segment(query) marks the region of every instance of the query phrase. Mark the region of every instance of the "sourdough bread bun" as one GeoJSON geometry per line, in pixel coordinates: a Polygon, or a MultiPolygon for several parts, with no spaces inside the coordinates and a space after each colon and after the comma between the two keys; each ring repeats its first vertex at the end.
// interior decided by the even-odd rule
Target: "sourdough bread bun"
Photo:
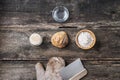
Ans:
{"type": "Polygon", "coordinates": [[[53,46],[60,48],[61,48],[65,47],[68,43],[68,37],[66,33],[67,32],[61,31],[56,33],[51,37],[51,42],[53,46]]]}

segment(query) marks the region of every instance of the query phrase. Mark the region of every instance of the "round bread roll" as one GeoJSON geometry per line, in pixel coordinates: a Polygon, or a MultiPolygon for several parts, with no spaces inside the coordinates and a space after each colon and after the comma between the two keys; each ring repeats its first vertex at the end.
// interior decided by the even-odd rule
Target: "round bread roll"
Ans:
{"type": "Polygon", "coordinates": [[[68,37],[66,33],[67,32],[61,31],[56,33],[52,36],[51,40],[52,44],[52,45],[56,47],[61,48],[65,47],[68,43],[68,37]]]}
{"type": "Polygon", "coordinates": [[[33,33],[30,37],[29,40],[31,44],[37,46],[41,45],[43,41],[42,37],[38,34],[37,33],[33,33]]]}

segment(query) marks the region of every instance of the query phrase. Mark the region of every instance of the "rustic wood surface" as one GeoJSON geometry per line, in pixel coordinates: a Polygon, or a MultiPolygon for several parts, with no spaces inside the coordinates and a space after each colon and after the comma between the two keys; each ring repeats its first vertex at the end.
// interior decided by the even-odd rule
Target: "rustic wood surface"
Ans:
{"type": "MultiPolygon", "coordinates": [[[[65,6],[69,9],[70,13],[70,17],[68,21],[66,22],[86,22],[95,21],[93,22],[102,21],[119,21],[120,19],[120,1],[118,0],[51,0],[17,0],[0,0],[0,11],[1,15],[0,18],[1,18],[4,20],[0,22],[2,24],[10,24],[10,22],[3,21],[6,19],[9,19],[9,17],[14,17],[15,15],[17,20],[18,19],[21,25],[22,24],[30,24],[42,22],[46,22],[50,23],[54,22],[51,15],[53,8],[60,5],[64,5],[65,6]],[[5,16],[7,17],[2,17],[5,16]],[[24,14],[21,14],[22,13],[24,14]]],[[[14,19],[12,19],[14,24],[15,17],[14,19]]]]}
{"type": "Polygon", "coordinates": [[[64,58],[66,62],[66,65],[71,62],[80,57],[84,65],[88,71],[88,75],[84,78],[81,80],[120,80],[120,1],[118,0],[11,0],[0,0],[0,80],[36,80],[35,73],[34,65],[38,62],[42,62],[45,66],[50,57],[56,56],[60,56],[64,58]],[[88,29],[92,30],[95,34],[97,39],[96,45],[91,49],[89,50],[85,50],[79,49],[75,43],[75,36],[77,32],[82,29],[88,29]],[[67,7],[69,9],[70,13],[70,17],[67,22],[63,23],[58,23],[53,20],[51,15],[53,8],[58,5],[63,5],[67,7]],[[58,48],[52,46],[51,43],[50,39],[53,34],[58,31],[62,31],[62,30],[67,32],[67,33],[69,37],[69,43],[67,47],[62,49],[58,49],[58,48]],[[35,32],[39,33],[39,34],[44,37],[44,41],[42,45],[37,47],[30,45],[29,40],[29,36],[35,32]]]}
{"type": "MultiPolygon", "coordinates": [[[[34,65],[37,64],[35,63],[40,61],[1,61],[0,64],[0,80],[36,80],[35,70],[34,65]]],[[[120,75],[120,70],[119,72],[120,68],[120,61],[83,61],[84,64],[88,71],[88,72],[87,76],[82,79],[83,80],[119,80],[120,78],[119,73],[120,75]]],[[[41,60],[42,63],[46,63],[46,61],[42,62],[41,60]]]]}
{"type": "MultiPolygon", "coordinates": [[[[42,26],[39,24],[40,27],[30,27],[30,24],[29,27],[25,27],[23,26],[19,27],[16,26],[9,28],[9,25],[7,28],[3,26],[0,31],[0,40],[1,38],[0,45],[1,43],[0,52],[0,59],[3,60],[17,60],[21,59],[26,60],[34,60],[48,58],[52,56],[61,56],[69,59],[70,58],[74,58],[81,57],[81,59],[88,60],[120,60],[120,57],[118,53],[120,52],[120,39],[119,34],[120,36],[120,30],[119,26],[100,26],[98,27],[92,26],[93,27],[87,26],[83,28],[82,29],[89,29],[91,30],[95,33],[97,40],[95,47],[89,50],[83,50],[78,48],[75,42],[75,37],[78,31],[81,30],[81,28],[80,27],[76,28],[72,27],[64,28],[66,27],[61,28],[61,27],[56,29],[56,28],[53,27],[51,30],[46,28],[47,29],[41,29],[42,26]],[[62,30],[66,31],[69,36],[69,43],[67,47],[63,49],[59,49],[52,46],[51,41],[51,37],[54,33],[58,31],[62,31],[62,30]],[[40,46],[36,47],[32,46],[29,42],[29,36],[34,32],[36,32],[43,36],[44,40],[43,44],[40,46]]],[[[49,25],[48,23],[49,27],[51,27],[56,24],[49,25]]],[[[44,24],[43,28],[45,26],[44,24]]],[[[70,27],[70,24],[69,25],[70,27]]],[[[46,26],[47,28],[47,25],[46,26]]]]}

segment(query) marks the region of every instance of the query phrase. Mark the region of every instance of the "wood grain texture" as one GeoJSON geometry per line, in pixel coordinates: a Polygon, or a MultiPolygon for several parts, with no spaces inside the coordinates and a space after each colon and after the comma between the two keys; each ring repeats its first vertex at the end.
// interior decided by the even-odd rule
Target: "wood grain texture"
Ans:
{"type": "Polygon", "coordinates": [[[60,56],[64,58],[66,60],[67,64],[80,57],[88,71],[88,75],[84,78],[81,80],[120,80],[120,25],[120,0],[0,0],[0,80],[36,80],[34,65],[38,62],[42,62],[45,66],[50,57],[55,56],[60,56]],[[78,48],[75,43],[75,36],[77,32],[82,29],[89,29],[91,30],[95,33],[97,40],[96,44],[92,49],[88,50],[83,50],[78,48]],[[62,30],[67,32],[69,37],[69,44],[66,48],[60,49],[53,47],[50,40],[51,37],[55,32],[62,31],[62,30]],[[54,7],[58,6],[62,5],[67,7],[70,12],[70,16],[67,22],[65,23],[57,23],[53,20],[52,15],[52,11],[54,7]],[[44,41],[42,45],[38,47],[31,46],[29,42],[29,36],[35,32],[39,33],[39,34],[44,37],[44,41]]]}
{"type": "MultiPolygon", "coordinates": [[[[70,13],[70,17],[68,21],[66,22],[89,22],[106,21],[119,21],[120,19],[120,1],[118,0],[51,0],[53,1],[49,0],[16,0],[0,0],[0,16],[1,14],[2,18],[11,17],[17,16],[17,20],[19,18],[24,22],[23,24],[27,23],[31,24],[32,23],[46,22],[52,23],[50,22],[55,22],[52,18],[51,14],[54,7],[61,5],[63,5],[67,7],[69,9],[70,13]],[[27,20],[25,19],[30,18],[27,20]],[[34,19],[35,18],[37,19],[34,19]]],[[[1,24],[3,24],[2,22],[1,24]]]]}
{"type": "Polygon", "coordinates": [[[24,28],[24,26],[22,27],[16,27],[16,29],[14,25],[14,27],[8,28],[1,27],[0,32],[0,53],[0,59],[3,60],[34,60],[48,58],[54,56],[59,56],[64,57],[70,59],[70,58],[74,58],[81,57],[81,59],[86,60],[120,60],[120,55],[119,57],[120,49],[120,30],[119,26],[104,26],[94,27],[87,26],[83,28],[78,28],[71,27],[66,28],[62,27],[53,29],[45,29],[37,27],[28,27],[24,28]],[[97,39],[96,45],[92,49],[88,50],[83,50],[77,47],[75,43],[75,38],[76,34],[79,30],[84,29],[84,28],[92,30],[95,34],[97,39]],[[67,33],[69,37],[69,43],[67,47],[62,49],[58,49],[58,48],[52,46],[51,41],[51,37],[54,33],[58,31],[62,31],[62,30],[67,32],[67,33]],[[45,38],[42,45],[38,47],[33,47],[35,46],[30,45],[29,40],[29,36],[34,32],[38,33],[45,38]]]}
{"type": "MultiPolygon", "coordinates": [[[[35,64],[40,61],[3,61],[1,62],[0,63],[0,80],[36,80],[35,71],[35,64]]],[[[120,61],[82,61],[87,69],[88,71],[88,75],[82,79],[80,80],[119,80],[120,78],[120,61]]],[[[45,66],[46,65],[46,61],[44,61],[45,66]]],[[[72,61],[67,61],[67,63],[69,63],[72,61]]]]}

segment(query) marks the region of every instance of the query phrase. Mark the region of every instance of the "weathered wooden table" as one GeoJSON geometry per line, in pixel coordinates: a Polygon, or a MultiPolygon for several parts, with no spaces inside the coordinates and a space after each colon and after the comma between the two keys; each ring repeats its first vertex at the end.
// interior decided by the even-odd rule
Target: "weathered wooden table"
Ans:
{"type": "Polygon", "coordinates": [[[46,64],[49,58],[53,56],[60,56],[64,58],[65,59],[67,64],[71,62],[77,58],[80,57],[81,59],[88,71],[88,75],[81,80],[120,80],[120,0],[0,0],[0,80],[36,80],[34,65],[38,62],[43,62],[41,63],[46,64]],[[78,48],[75,43],[75,36],[77,32],[78,31],[82,29],[88,29],[92,30],[95,34],[97,38],[97,42],[94,48],[91,49],[86,51],[78,48]],[[52,46],[50,40],[51,37],[55,32],[63,30],[67,32],[69,36],[70,40],[70,42],[68,46],[67,47],[63,49],[59,49],[52,46]],[[63,5],[67,7],[69,9],[70,13],[70,17],[68,21],[64,23],[56,23],[52,18],[51,13],[53,8],[58,5],[63,5]],[[29,40],[29,36],[34,32],[36,32],[44,36],[44,41],[42,45],[38,47],[34,47],[30,45],[29,40]]]}

